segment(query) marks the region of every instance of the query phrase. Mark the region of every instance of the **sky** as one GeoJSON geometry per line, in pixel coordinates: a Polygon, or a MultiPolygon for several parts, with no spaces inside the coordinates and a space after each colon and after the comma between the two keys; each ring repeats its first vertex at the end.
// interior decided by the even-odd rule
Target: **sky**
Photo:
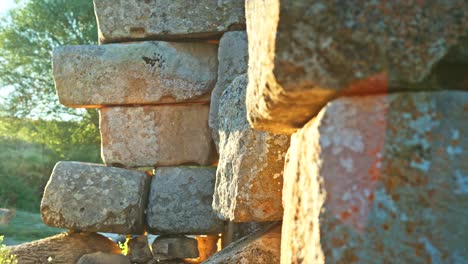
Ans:
{"type": "Polygon", "coordinates": [[[0,14],[3,14],[9,9],[15,5],[15,1],[13,0],[0,0],[0,14]]]}

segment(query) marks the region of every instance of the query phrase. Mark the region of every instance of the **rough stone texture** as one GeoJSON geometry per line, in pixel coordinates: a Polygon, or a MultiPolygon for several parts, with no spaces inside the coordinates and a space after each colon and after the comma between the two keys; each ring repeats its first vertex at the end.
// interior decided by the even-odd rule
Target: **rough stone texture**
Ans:
{"type": "Polygon", "coordinates": [[[155,234],[179,234],[183,235],[192,234],[196,235],[209,234],[217,234],[223,231],[224,223],[217,218],[211,207],[215,181],[215,167],[158,167],[152,181],[147,212],[147,221],[149,228],[149,232],[155,234]]]}
{"type": "Polygon", "coordinates": [[[221,263],[238,264],[250,263],[263,264],[274,264],[280,262],[281,227],[282,225],[277,225],[270,226],[233,243],[208,259],[208,260],[202,263],[209,264],[221,263]]]}
{"type": "Polygon", "coordinates": [[[197,241],[199,256],[196,260],[196,261],[200,263],[204,261],[214,254],[218,251],[218,247],[219,235],[217,234],[215,235],[207,235],[194,237],[197,241]]]}
{"type": "Polygon", "coordinates": [[[85,254],[101,251],[102,252],[120,254],[121,252],[117,245],[107,238],[95,233],[64,233],[32,242],[22,244],[18,246],[11,247],[11,254],[17,255],[18,263],[25,264],[49,263],[66,264],[75,263],[85,254]]]}
{"type": "Polygon", "coordinates": [[[153,259],[153,255],[150,249],[150,247],[148,243],[148,239],[146,235],[140,235],[140,236],[133,238],[129,241],[128,242],[128,253],[127,255],[132,263],[145,264],[151,260],[153,259]]]}
{"type": "Polygon", "coordinates": [[[197,243],[196,239],[183,236],[160,236],[155,239],[152,245],[153,252],[156,259],[161,260],[165,260],[183,258],[197,258],[199,255],[197,243]]]}
{"type": "Polygon", "coordinates": [[[183,102],[208,102],[211,91],[215,84],[217,76],[217,45],[202,43],[176,43],[151,41],[145,42],[124,44],[67,46],[56,48],[53,53],[53,73],[58,96],[61,103],[70,107],[97,107],[108,105],[155,104],[183,102]]]}
{"type": "Polygon", "coordinates": [[[100,113],[100,127],[102,143],[102,158],[107,165],[118,165],[131,167],[171,166],[185,164],[212,165],[215,160],[216,153],[208,125],[208,119],[209,105],[170,105],[135,107],[117,107],[101,108],[100,113]]]}
{"type": "Polygon", "coordinates": [[[215,144],[218,150],[219,139],[218,130],[218,118],[219,100],[223,92],[236,77],[247,72],[248,66],[248,50],[247,35],[245,31],[237,31],[233,32],[228,32],[224,34],[220,41],[218,52],[218,60],[219,62],[217,80],[216,85],[211,94],[209,125],[212,130],[213,137],[215,144]]]}
{"type": "Polygon", "coordinates": [[[282,263],[394,263],[397,259],[397,263],[468,263],[468,253],[465,248],[468,235],[468,174],[467,156],[468,140],[463,136],[468,134],[468,92],[453,92],[403,93],[391,95],[343,98],[330,102],[317,117],[292,136],[291,147],[287,156],[283,194],[285,207],[282,236],[282,263]]]}
{"type": "Polygon", "coordinates": [[[281,220],[283,211],[281,200],[281,195],[283,176],[284,159],[289,143],[289,137],[282,135],[277,135],[265,132],[261,132],[251,129],[246,117],[245,104],[245,91],[247,83],[247,75],[245,74],[235,79],[222,95],[220,102],[219,114],[220,156],[216,178],[216,187],[212,206],[220,218],[236,222],[268,221],[281,220]]]}
{"type": "MultiPolygon", "coordinates": [[[[252,0],[246,2],[246,15],[249,44],[249,86],[247,94],[248,119],[254,128],[282,133],[292,133],[317,114],[326,103],[333,98],[342,94],[362,94],[421,89],[417,84],[426,78],[434,64],[438,62],[468,29],[468,3],[464,0],[419,1],[386,1],[382,0],[370,1],[311,0],[299,1],[277,0],[272,1],[252,0]]],[[[438,87],[424,87],[424,89],[441,89],[438,87]]]]}
{"type": "Polygon", "coordinates": [[[96,253],[87,254],[82,256],[76,264],[131,264],[129,258],[123,255],[119,254],[113,254],[100,252],[96,252],[96,253]]]}
{"type": "Polygon", "coordinates": [[[219,1],[205,0],[193,1],[177,0],[168,2],[160,0],[147,1],[131,0],[119,0],[110,2],[106,0],[94,0],[95,11],[98,23],[100,42],[106,43],[113,42],[119,42],[127,40],[156,39],[178,39],[214,37],[218,36],[223,32],[235,28],[245,28],[244,1],[240,0],[225,0],[219,1]]]}
{"type": "Polygon", "coordinates": [[[468,31],[465,36],[461,38],[458,44],[452,47],[446,56],[445,59],[449,61],[468,64],[468,31]]]}
{"type": "Polygon", "coordinates": [[[144,232],[144,213],[148,191],[150,183],[150,179],[144,172],[108,167],[101,165],[77,162],[62,162],[57,163],[47,184],[41,204],[41,215],[44,223],[51,226],[75,230],[95,232],[107,232],[127,234],[135,234],[144,232]]]}

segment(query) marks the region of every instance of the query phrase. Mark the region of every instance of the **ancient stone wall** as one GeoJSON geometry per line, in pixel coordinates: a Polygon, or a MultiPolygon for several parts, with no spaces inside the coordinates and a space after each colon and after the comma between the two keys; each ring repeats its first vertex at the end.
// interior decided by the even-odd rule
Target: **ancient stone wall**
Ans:
{"type": "Polygon", "coordinates": [[[468,211],[468,169],[466,162],[468,144],[468,55],[468,5],[464,0],[416,1],[227,0],[221,1],[116,1],[94,0],[101,45],[58,47],[53,53],[53,73],[60,102],[68,107],[99,108],[103,165],[74,162],[58,162],[44,192],[41,210],[44,223],[78,232],[107,232],[140,236],[130,241],[129,261],[136,263],[181,263],[185,261],[213,263],[405,263],[467,263],[468,211]],[[145,233],[159,235],[150,249],[145,233]],[[210,257],[217,249],[219,235],[224,249],[210,257]]]}

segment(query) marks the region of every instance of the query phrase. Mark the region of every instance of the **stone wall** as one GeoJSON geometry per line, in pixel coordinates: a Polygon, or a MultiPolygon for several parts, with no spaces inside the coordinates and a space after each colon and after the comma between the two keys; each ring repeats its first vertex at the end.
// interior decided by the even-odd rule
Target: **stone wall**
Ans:
{"type": "Polygon", "coordinates": [[[468,131],[468,59],[467,55],[468,7],[464,0],[444,1],[360,1],[283,0],[171,1],[115,1],[94,0],[101,45],[59,47],[53,53],[53,73],[60,102],[68,107],[99,108],[103,165],[74,162],[58,162],[45,189],[41,212],[45,223],[79,232],[105,232],[141,235],[130,241],[134,252],[127,257],[134,263],[181,263],[185,261],[215,263],[399,263],[468,263],[466,247],[468,204],[468,168],[463,160],[467,156],[468,142],[464,136],[468,131]],[[158,235],[150,251],[145,233],[158,235]],[[220,235],[224,249],[210,257],[216,251],[220,235]]]}

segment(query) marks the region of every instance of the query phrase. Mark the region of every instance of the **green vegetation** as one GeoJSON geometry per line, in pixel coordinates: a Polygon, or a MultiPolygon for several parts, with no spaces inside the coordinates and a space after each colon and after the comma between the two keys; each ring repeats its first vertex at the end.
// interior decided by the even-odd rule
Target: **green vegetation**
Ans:
{"type": "Polygon", "coordinates": [[[61,160],[99,162],[100,143],[98,124],[98,115],[96,110],[79,110],[67,108],[60,105],[56,96],[52,77],[51,54],[55,47],[66,45],[95,44],[97,39],[97,29],[92,0],[17,0],[18,5],[0,18],[0,207],[18,208],[17,214],[9,226],[0,226],[0,235],[6,235],[6,241],[10,240],[25,242],[57,233],[57,229],[48,229],[44,227],[38,213],[42,192],[55,163],[61,160]],[[21,210],[34,213],[21,212],[21,210]]]}
{"type": "Polygon", "coordinates": [[[71,160],[93,162],[100,163],[100,143],[98,127],[91,123],[67,121],[50,121],[0,117],[0,162],[0,207],[15,207],[22,210],[37,212],[43,190],[54,165],[58,160],[71,160]]]}
{"type": "Polygon", "coordinates": [[[60,160],[69,160],[99,162],[99,143],[98,116],[96,110],[79,110],[67,108],[60,105],[55,94],[50,56],[53,48],[63,45],[91,44],[97,41],[97,30],[92,1],[72,0],[18,0],[18,6],[0,18],[0,98],[0,117],[0,207],[12,207],[33,212],[38,211],[42,192],[55,163],[60,160]],[[6,97],[3,89],[10,91],[6,97]]]}
{"type": "Polygon", "coordinates": [[[39,214],[31,213],[17,210],[15,216],[9,224],[10,225],[0,225],[0,234],[5,236],[7,244],[17,244],[27,242],[34,240],[40,239],[54,235],[61,232],[63,232],[66,230],[45,226],[47,225],[43,224],[41,218],[39,214]],[[11,239],[15,241],[7,241],[11,239]]]}
{"type": "MultiPolygon", "coordinates": [[[[61,106],[56,98],[52,76],[51,57],[52,50],[57,46],[87,44],[97,43],[97,29],[92,0],[21,0],[18,7],[9,11],[7,15],[0,20],[0,89],[7,87],[13,88],[13,92],[7,98],[3,110],[11,116],[32,118],[63,119],[63,116],[87,119],[86,111],[78,111],[61,106]]],[[[94,110],[88,115],[96,115],[94,110]]]]}
{"type": "Polygon", "coordinates": [[[3,236],[0,236],[0,264],[14,264],[18,263],[18,262],[15,256],[10,254],[10,252],[2,242],[3,242],[3,236]]]}

